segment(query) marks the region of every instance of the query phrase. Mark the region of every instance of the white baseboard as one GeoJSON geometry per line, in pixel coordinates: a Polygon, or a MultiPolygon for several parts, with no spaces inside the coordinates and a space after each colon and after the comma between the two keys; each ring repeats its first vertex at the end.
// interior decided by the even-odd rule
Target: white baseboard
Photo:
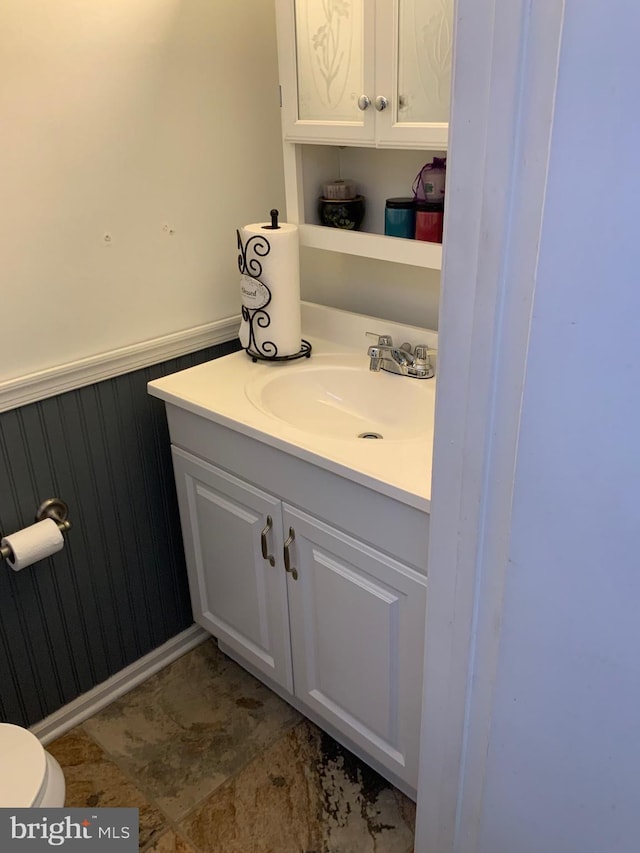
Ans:
{"type": "Polygon", "coordinates": [[[76,726],[143,682],[170,663],[210,637],[208,632],[194,624],[159,647],[34,725],[29,728],[45,746],[50,742],[76,726]]]}

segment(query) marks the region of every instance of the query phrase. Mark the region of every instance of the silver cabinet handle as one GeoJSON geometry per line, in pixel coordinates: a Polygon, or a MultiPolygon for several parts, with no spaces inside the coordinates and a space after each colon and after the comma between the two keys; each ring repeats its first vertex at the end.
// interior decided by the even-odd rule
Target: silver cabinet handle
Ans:
{"type": "Polygon", "coordinates": [[[364,111],[370,107],[371,103],[371,99],[367,95],[363,94],[358,98],[357,105],[359,110],[364,111]]]}
{"type": "Polygon", "coordinates": [[[284,556],[285,570],[292,575],[293,580],[298,580],[298,572],[296,568],[291,566],[290,553],[290,547],[295,538],[295,531],[291,526],[289,529],[289,535],[284,544],[284,556]]]}
{"type": "Polygon", "coordinates": [[[261,533],[261,550],[263,559],[267,560],[272,567],[275,566],[275,560],[274,556],[268,553],[267,535],[272,527],[272,518],[269,514],[266,520],[266,524],[261,533]]]}
{"type": "Polygon", "coordinates": [[[382,111],[388,107],[389,103],[388,99],[383,96],[377,96],[374,101],[374,105],[377,111],[382,111]]]}

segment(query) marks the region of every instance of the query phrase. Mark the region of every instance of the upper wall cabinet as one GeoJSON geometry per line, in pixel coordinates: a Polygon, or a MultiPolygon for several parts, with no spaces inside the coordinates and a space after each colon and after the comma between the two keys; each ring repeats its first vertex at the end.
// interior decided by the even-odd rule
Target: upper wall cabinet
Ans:
{"type": "Polygon", "coordinates": [[[284,136],[287,141],[396,148],[402,147],[441,150],[446,149],[450,90],[453,0],[276,0],[281,78],[284,136]]]}

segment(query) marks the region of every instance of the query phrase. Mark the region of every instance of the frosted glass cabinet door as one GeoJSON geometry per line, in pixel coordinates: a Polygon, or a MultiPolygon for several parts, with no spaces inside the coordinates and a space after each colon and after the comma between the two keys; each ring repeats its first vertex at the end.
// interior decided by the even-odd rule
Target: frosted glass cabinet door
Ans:
{"type": "Polygon", "coordinates": [[[348,141],[373,144],[375,119],[373,106],[363,97],[373,91],[374,57],[374,16],[368,0],[287,0],[278,3],[280,68],[287,67],[281,79],[286,138],[299,141],[348,141]]]}
{"type": "Polygon", "coordinates": [[[452,0],[399,0],[399,12],[398,93],[399,99],[397,121],[402,122],[448,122],[451,77],[452,27],[452,0]]]}
{"type": "Polygon", "coordinates": [[[376,28],[379,33],[393,33],[393,37],[378,43],[377,87],[389,99],[388,107],[378,115],[378,142],[382,145],[410,145],[446,148],[447,143],[451,77],[453,22],[453,0],[398,0],[394,3],[378,3],[376,28]]]}

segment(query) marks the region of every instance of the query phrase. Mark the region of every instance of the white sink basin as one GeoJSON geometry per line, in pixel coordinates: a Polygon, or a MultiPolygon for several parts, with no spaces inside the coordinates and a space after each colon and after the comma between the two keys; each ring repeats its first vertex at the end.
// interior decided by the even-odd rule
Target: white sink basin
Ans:
{"type": "Polygon", "coordinates": [[[358,356],[321,355],[287,365],[273,365],[269,373],[249,382],[245,388],[247,396],[253,405],[264,413],[306,432],[339,439],[380,438],[391,440],[405,440],[421,437],[432,431],[435,396],[435,380],[409,378],[382,372],[371,372],[368,368],[368,360],[358,356]]]}

